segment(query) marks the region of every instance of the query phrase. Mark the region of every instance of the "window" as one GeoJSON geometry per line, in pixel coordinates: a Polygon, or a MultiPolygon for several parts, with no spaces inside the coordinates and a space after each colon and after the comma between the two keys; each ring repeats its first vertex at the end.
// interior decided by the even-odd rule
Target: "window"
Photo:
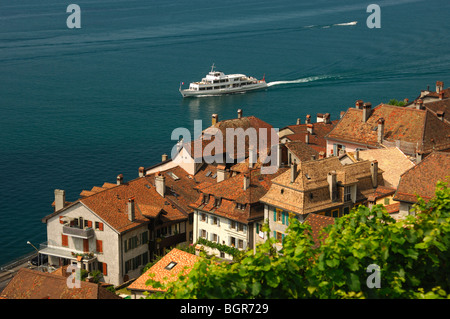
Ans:
{"type": "Polygon", "coordinates": [[[247,204],[236,203],[236,208],[242,210],[244,210],[246,205],[247,204]]]}
{"type": "Polygon", "coordinates": [[[221,198],[215,198],[214,208],[215,207],[219,207],[221,203],[221,198]]]}
{"type": "Polygon", "coordinates": [[[148,231],[144,231],[146,232],[141,233],[141,244],[144,244],[148,243],[148,239],[149,239],[148,235],[148,231]]]}
{"type": "Polygon", "coordinates": [[[95,229],[98,230],[103,231],[104,227],[103,228],[103,223],[99,222],[95,222],[95,229]]]}
{"type": "Polygon", "coordinates": [[[213,225],[220,226],[220,219],[217,217],[213,217],[212,221],[213,225]]]}
{"type": "Polygon", "coordinates": [[[201,229],[200,232],[200,237],[207,239],[207,234],[206,230],[201,229]]]}
{"type": "Polygon", "coordinates": [[[201,213],[201,221],[206,222],[207,222],[207,215],[205,213],[201,213]]]}
{"type": "Polygon", "coordinates": [[[243,249],[244,245],[244,243],[242,239],[239,239],[238,242],[238,247],[239,249],[243,249]]]}
{"type": "Polygon", "coordinates": [[[344,201],[350,201],[351,199],[351,187],[349,186],[345,186],[344,189],[344,201]]]}
{"type": "Polygon", "coordinates": [[[282,233],[277,231],[274,231],[274,238],[276,239],[277,243],[282,243],[283,237],[284,237],[282,233]]]}
{"type": "Polygon", "coordinates": [[[217,243],[219,242],[219,238],[217,234],[211,234],[211,241],[213,242],[217,242],[217,243]]]}
{"type": "Polygon", "coordinates": [[[164,268],[167,270],[172,270],[177,264],[176,262],[172,261],[164,268]]]}
{"type": "Polygon", "coordinates": [[[332,210],[332,211],[331,214],[332,212],[332,217],[339,217],[339,209],[334,209],[336,210],[332,210]]]}
{"type": "Polygon", "coordinates": [[[344,215],[350,214],[349,213],[350,211],[350,207],[344,207],[343,214],[344,215]]]}

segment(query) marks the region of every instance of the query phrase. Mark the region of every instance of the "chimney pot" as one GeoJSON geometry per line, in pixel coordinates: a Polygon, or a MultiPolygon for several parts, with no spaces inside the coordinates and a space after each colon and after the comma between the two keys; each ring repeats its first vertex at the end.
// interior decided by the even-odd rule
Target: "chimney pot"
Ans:
{"type": "Polygon", "coordinates": [[[64,190],[56,189],[54,190],[55,200],[55,204],[54,209],[55,211],[59,211],[60,209],[64,208],[65,204],[65,192],[64,190]]]}
{"type": "Polygon", "coordinates": [[[378,161],[375,160],[371,162],[371,167],[370,167],[372,183],[373,188],[377,188],[378,184],[378,161]]]}
{"type": "Polygon", "coordinates": [[[423,105],[423,101],[422,99],[418,99],[416,102],[416,109],[422,109],[423,105]]]}
{"type": "Polygon", "coordinates": [[[123,174],[119,174],[117,177],[117,185],[122,185],[123,183],[123,174]]]}
{"type": "Polygon", "coordinates": [[[243,185],[243,189],[246,190],[250,187],[250,176],[248,174],[244,174],[243,185]]]}
{"type": "Polygon", "coordinates": [[[357,100],[355,104],[355,106],[357,109],[361,109],[363,105],[364,101],[363,103],[363,100],[357,100]]]}
{"type": "Polygon", "coordinates": [[[219,123],[219,119],[218,114],[212,114],[212,126],[216,124],[218,121],[219,123]]]}
{"type": "Polygon", "coordinates": [[[383,142],[384,136],[384,125],[385,121],[384,118],[380,118],[379,120],[378,118],[378,125],[377,134],[378,134],[377,138],[377,142],[380,144],[384,143],[383,142]]]}
{"type": "Polygon", "coordinates": [[[371,106],[372,106],[370,102],[365,102],[367,103],[364,103],[363,107],[362,111],[363,109],[362,121],[365,122],[367,121],[371,114],[371,106]]]}
{"type": "Polygon", "coordinates": [[[134,221],[135,219],[135,208],[134,197],[128,199],[128,218],[130,221],[134,221]]]}
{"type": "Polygon", "coordinates": [[[297,176],[297,165],[295,161],[295,159],[293,163],[291,163],[291,183],[294,183],[297,176]]]}
{"type": "Polygon", "coordinates": [[[159,172],[158,172],[156,177],[155,178],[155,183],[156,191],[163,197],[165,197],[165,192],[166,188],[165,181],[165,177],[159,172]]]}
{"type": "Polygon", "coordinates": [[[306,124],[310,124],[311,122],[311,115],[307,114],[309,115],[306,115],[305,125],[306,124]]]}

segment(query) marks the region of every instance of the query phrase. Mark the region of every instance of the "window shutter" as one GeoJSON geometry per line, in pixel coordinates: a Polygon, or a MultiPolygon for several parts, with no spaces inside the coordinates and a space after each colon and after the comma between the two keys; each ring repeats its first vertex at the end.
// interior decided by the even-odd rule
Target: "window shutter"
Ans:
{"type": "Polygon", "coordinates": [[[277,215],[276,208],[274,208],[274,212],[273,217],[274,215],[274,221],[277,221],[277,215]]]}
{"type": "Polygon", "coordinates": [[[277,238],[276,233],[276,231],[273,231],[273,234],[274,238],[277,238]]]}
{"type": "Polygon", "coordinates": [[[103,263],[103,268],[102,266],[103,270],[102,268],[103,274],[103,275],[107,275],[107,264],[105,263],[103,263]]]}
{"type": "Polygon", "coordinates": [[[339,155],[337,153],[337,144],[333,144],[333,155],[335,156],[339,155]]]}
{"type": "Polygon", "coordinates": [[[259,231],[259,223],[256,223],[256,232],[258,235],[259,231]]]}
{"type": "Polygon", "coordinates": [[[96,251],[100,253],[103,253],[102,245],[102,241],[100,240],[96,240],[96,251]]]}
{"type": "Polygon", "coordinates": [[[92,228],[92,221],[87,221],[87,223],[88,227],[92,228]]]}
{"type": "Polygon", "coordinates": [[[103,223],[99,222],[99,230],[101,231],[105,230],[104,229],[103,223]]]}
{"type": "Polygon", "coordinates": [[[68,236],[66,235],[62,235],[62,246],[67,247],[68,245],[68,236]]]}
{"type": "Polygon", "coordinates": [[[85,252],[89,252],[89,240],[87,239],[83,239],[83,251],[85,252]]]}
{"type": "Polygon", "coordinates": [[[244,225],[243,228],[243,232],[246,233],[247,231],[247,225],[244,225]]]}
{"type": "Polygon", "coordinates": [[[126,240],[123,241],[124,245],[124,251],[127,252],[128,250],[128,243],[127,245],[128,241],[126,240]]]}
{"type": "Polygon", "coordinates": [[[227,220],[229,221],[229,227],[231,230],[232,226],[232,221],[231,220],[227,220]]]}
{"type": "Polygon", "coordinates": [[[284,226],[285,222],[285,213],[286,212],[282,211],[282,223],[284,226]]]}
{"type": "Polygon", "coordinates": [[[59,216],[59,218],[60,224],[64,224],[64,221],[62,220],[63,216],[59,216]]]}
{"type": "Polygon", "coordinates": [[[220,227],[220,219],[218,216],[217,221],[217,226],[220,227]]]}

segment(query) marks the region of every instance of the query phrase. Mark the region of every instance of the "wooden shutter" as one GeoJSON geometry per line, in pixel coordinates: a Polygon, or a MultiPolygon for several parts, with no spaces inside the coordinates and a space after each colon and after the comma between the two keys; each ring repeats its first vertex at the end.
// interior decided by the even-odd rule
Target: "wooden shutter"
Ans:
{"type": "Polygon", "coordinates": [[[105,230],[104,229],[103,223],[99,222],[99,230],[101,231],[105,230]]]}
{"type": "Polygon", "coordinates": [[[83,239],[83,251],[85,252],[89,252],[89,240],[87,239],[83,239]]]}
{"type": "Polygon", "coordinates": [[[67,235],[63,235],[62,233],[62,246],[67,247],[68,247],[68,237],[67,235]]]}
{"type": "Polygon", "coordinates": [[[103,270],[102,268],[103,275],[107,275],[107,264],[105,263],[104,262],[102,266],[103,270]]]}
{"type": "Polygon", "coordinates": [[[64,221],[61,219],[65,216],[59,216],[59,218],[60,224],[64,224],[64,221]]]}
{"type": "Polygon", "coordinates": [[[96,240],[96,251],[99,253],[103,253],[102,240],[96,240]]]}
{"type": "Polygon", "coordinates": [[[91,228],[92,228],[92,221],[87,221],[87,226],[91,228]]]}

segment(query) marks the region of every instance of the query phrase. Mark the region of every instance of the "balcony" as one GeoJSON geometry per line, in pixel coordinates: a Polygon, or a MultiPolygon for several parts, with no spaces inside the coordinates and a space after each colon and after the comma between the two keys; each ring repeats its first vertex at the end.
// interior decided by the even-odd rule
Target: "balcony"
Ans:
{"type": "Polygon", "coordinates": [[[88,239],[94,236],[94,229],[87,227],[83,229],[80,228],[75,226],[64,225],[63,228],[63,234],[66,235],[70,236],[84,239],[88,239]]]}

